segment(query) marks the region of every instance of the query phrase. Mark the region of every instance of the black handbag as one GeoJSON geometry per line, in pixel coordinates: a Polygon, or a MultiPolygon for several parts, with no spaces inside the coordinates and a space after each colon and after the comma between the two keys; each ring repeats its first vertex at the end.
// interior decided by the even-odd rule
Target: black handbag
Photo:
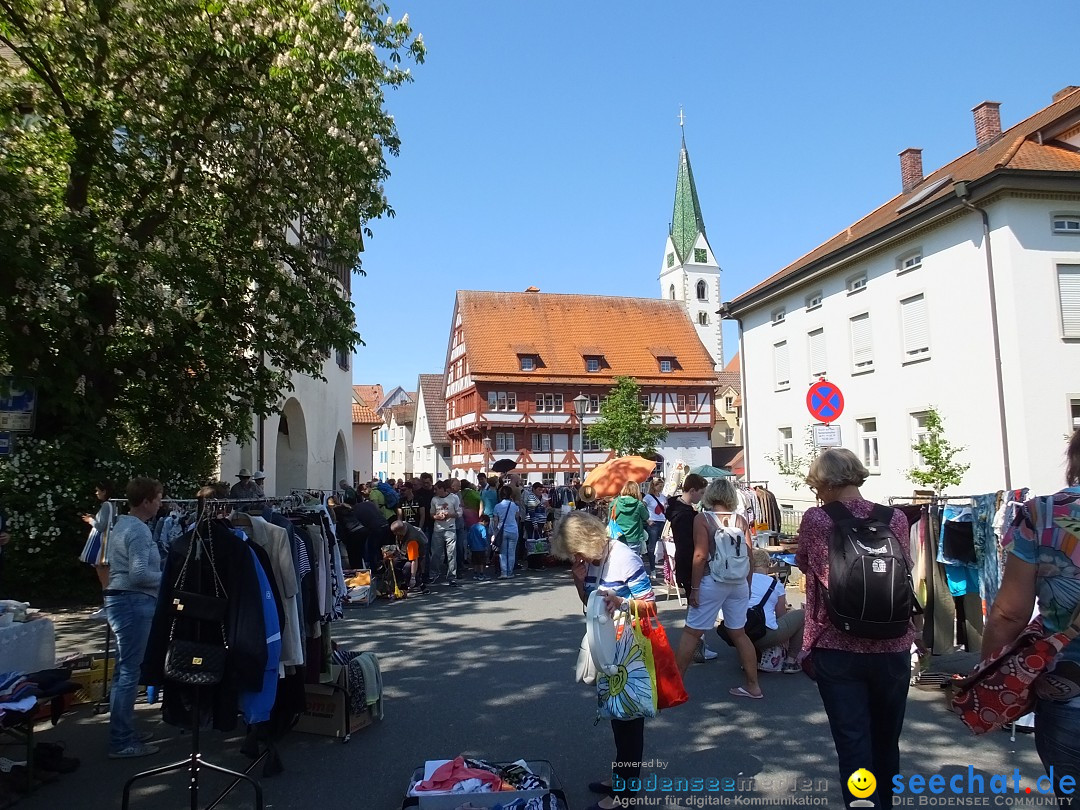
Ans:
{"type": "Polygon", "coordinates": [[[196,686],[209,686],[219,684],[224,676],[227,648],[224,644],[173,639],[168,646],[164,667],[164,674],[167,680],[177,683],[196,686]]]}
{"type": "MultiPolygon", "coordinates": [[[[779,581],[773,576],[773,581],[759,603],[747,609],[746,622],[743,628],[745,633],[752,642],[756,642],[766,635],[768,628],[766,623],[764,607],[779,581]]],[[[730,646],[734,646],[734,642],[732,641],[725,626],[722,621],[717,628],[717,634],[730,646]]]]}
{"type": "Polygon", "coordinates": [[[164,665],[164,674],[166,681],[193,686],[214,686],[224,679],[228,649],[228,645],[224,623],[228,605],[227,594],[216,569],[212,543],[205,543],[197,531],[192,538],[186,558],[174,584],[172,607],[174,613],[164,665]],[[214,595],[185,590],[189,565],[193,556],[199,548],[206,549],[215,588],[214,595]],[[177,622],[181,618],[194,622],[212,622],[219,627],[221,642],[216,642],[175,638],[177,622]]]}

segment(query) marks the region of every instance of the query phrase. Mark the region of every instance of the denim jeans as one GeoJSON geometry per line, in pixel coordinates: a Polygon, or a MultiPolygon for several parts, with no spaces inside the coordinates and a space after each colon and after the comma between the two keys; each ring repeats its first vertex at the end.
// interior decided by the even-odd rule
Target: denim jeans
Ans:
{"type": "Polygon", "coordinates": [[[512,576],[516,562],[517,556],[517,548],[519,541],[519,536],[504,533],[501,542],[501,548],[499,553],[500,567],[501,574],[506,577],[512,576]]]}
{"type": "Polygon", "coordinates": [[[996,493],[977,496],[973,500],[973,528],[975,548],[980,567],[980,577],[981,593],[984,599],[987,612],[996,596],[1000,579],[998,544],[993,529],[993,520],[995,515],[996,493]]]}
{"type": "Polygon", "coordinates": [[[899,739],[903,724],[910,676],[910,656],[907,652],[891,653],[858,653],[828,649],[813,649],[813,660],[817,684],[828,718],[839,762],[840,780],[846,807],[855,799],[847,789],[848,777],[859,768],[866,768],[875,775],[879,788],[870,798],[876,808],[891,808],[891,787],[893,776],[899,772],[899,739]]]}
{"type": "Polygon", "coordinates": [[[118,752],[138,742],[134,724],[134,708],[142,663],[156,606],[156,598],[140,592],[127,592],[105,597],[105,609],[107,620],[115,639],[117,654],[117,660],[111,687],[110,700],[110,734],[109,747],[111,752],[118,752]]]}
{"type": "Polygon", "coordinates": [[[647,525],[647,547],[643,556],[648,570],[651,575],[655,573],[656,561],[655,552],[656,546],[660,539],[665,526],[665,522],[654,522],[647,525]]]}
{"type": "Polygon", "coordinates": [[[1052,782],[1062,807],[1080,807],[1080,737],[1080,705],[1071,705],[1077,701],[1059,702],[1039,700],[1035,713],[1035,739],[1037,752],[1048,775],[1052,772],[1052,782]],[[1071,776],[1074,781],[1069,793],[1058,792],[1061,776],[1071,776]]]}

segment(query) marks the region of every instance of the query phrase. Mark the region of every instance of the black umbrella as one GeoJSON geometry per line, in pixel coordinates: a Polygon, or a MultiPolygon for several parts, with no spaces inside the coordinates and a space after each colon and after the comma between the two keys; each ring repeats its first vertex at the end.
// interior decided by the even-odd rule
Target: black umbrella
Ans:
{"type": "Polygon", "coordinates": [[[501,474],[509,472],[516,467],[516,462],[510,459],[504,459],[497,460],[491,467],[493,471],[501,474]]]}

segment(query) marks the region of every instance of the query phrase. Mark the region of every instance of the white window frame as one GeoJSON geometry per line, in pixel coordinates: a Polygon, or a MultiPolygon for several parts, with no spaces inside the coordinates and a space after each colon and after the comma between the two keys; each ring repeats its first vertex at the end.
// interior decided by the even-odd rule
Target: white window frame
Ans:
{"type": "Polygon", "coordinates": [[[823,302],[823,291],[819,290],[807,296],[805,303],[807,311],[812,311],[821,307],[823,302]]]}
{"type": "Polygon", "coordinates": [[[931,355],[930,334],[928,304],[924,293],[920,292],[900,300],[901,347],[904,363],[928,359],[931,355]],[[922,321],[921,325],[916,317],[921,313],[922,321]]]}
{"type": "Polygon", "coordinates": [[[689,413],[689,395],[685,394],[676,394],[676,412],[683,413],[689,413]]]}
{"type": "Polygon", "coordinates": [[[651,395],[646,394],[640,396],[639,400],[642,407],[647,413],[653,413],[653,408],[652,399],[651,395]]]}
{"type": "Polygon", "coordinates": [[[600,359],[597,357],[586,357],[586,371],[589,373],[596,373],[600,371],[601,365],[600,359]]]}
{"type": "Polygon", "coordinates": [[[786,317],[786,307],[779,307],[781,308],[774,309],[771,314],[771,321],[774,326],[785,323],[786,317]]]}
{"type": "Polygon", "coordinates": [[[868,312],[849,317],[849,342],[851,353],[852,375],[870,372],[874,370],[874,364],[872,330],[872,323],[868,312]],[[861,323],[865,320],[868,336],[868,354],[860,354],[856,341],[857,329],[862,330],[861,326],[857,327],[856,322],[861,323]]]}
{"type": "Polygon", "coordinates": [[[914,446],[918,444],[924,439],[929,439],[929,433],[926,427],[925,421],[928,416],[928,410],[921,410],[909,413],[909,445],[911,446],[912,466],[917,467],[921,467],[925,466],[925,460],[918,452],[914,450],[914,446]]]}
{"type": "Polygon", "coordinates": [[[774,390],[779,391],[788,390],[790,386],[791,375],[790,370],[790,355],[788,343],[785,339],[773,345],[774,386],[774,390]]]}
{"type": "Polygon", "coordinates": [[[586,404],[585,413],[589,413],[598,414],[600,411],[600,396],[596,394],[587,395],[588,402],[586,404]]]}
{"type": "Polygon", "coordinates": [[[1061,338],[1067,340],[1080,339],[1080,263],[1058,263],[1056,267],[1056,276],[1058,299],[1058,310],[1061,338]]]}
{"type": "Polygon", "coordinates": [[[572,438],[572,445],[576,452],[598,452],[603,449],[598,440],[591,439],[587,434],[583,434],[584,444],[584,451],[581,450],[581,444],[578,440],[578,436],[574,435],[572,438]]]}
{"type": "Polygon", "coordinates": [[[897,260],[897,273],[898,275],[914,271],[922,267],[923,259],[923,253],[921,248],[900,255],[897,260]]]}
{"type": "Polygon", "coordinates": [[[1069,433],[1070,436],[1073,431],[1080,429],[1080,394],[1073,394],[1068,397],[1069,433]]]}
{"type": "Polygon", "coordinates": [[[827,375],[827,352],[825,342],[824,326],[813,330],[807,333],[807,344],[809,368],[810,376],[815,378],[827,375]],[[815,336],[820,336],[819,352],[815,352],[815,336]],[[819,363],[815,363],[815,354],[819,355],[819,363]],[[815,367],[820,364],[820,368],[815,367]]]}
{"type": "Polygon", "coordinates": [[[522,355],[520,358],[520,370],[529,372],[534,371],[536,367],[535,357],[531,355],[522,355]]]}
{"type": "Polygon", "coordinates": [[[779,454],[787,465],[792,464],[795,456],[793,432],[793,427],[778,427],[778,448],[779,454]]]}
{"type": "Polygon", "coordinates": [[[543,433],[532,433],[532,448],[533,452],[551,452],[552,444],[552,438],[551,434],[543,433]]]}
{"type": "Polygon", "coordinates": [[[868,276],[865,271],[847,278],[846,283],[847,295],[852,295],[861,292],[866,289],[868,282],[868,276]]]}
{"type": "Polygon", "coordinates": [[[670,359],[660,359],[659,363],[660,373],[671,373],[673,370],[673,361],[670,359]]]}
{"type": "Polygon", "coordinates": [[[877,418],[872,416],[856,419],[858,435],[859,458],[871,474],[880,474],[881,469],[879,435],[877,424],[877,418]]]}
{"type": "Polygon", "coordinates": [[[735,399],[735,395],[729,395],[725,397],[725,411],[729,413],[733,413],[737,411],[734,404],[735,399]]]}
{"type": "Polygon", "coordinates": [[[515,434],[512,432],[499,432],[495,434],[496,441],[495,446],[495,452],[516,452],[515,441],[515,434]]]}
{"type": "Polygon", "coordinates": [[[1051,225],[1053,234],[1066,235],[1075,235],[1080,236],[1080,215],[1074,214],[1054,214],[1051,218],[1051,225]]]}

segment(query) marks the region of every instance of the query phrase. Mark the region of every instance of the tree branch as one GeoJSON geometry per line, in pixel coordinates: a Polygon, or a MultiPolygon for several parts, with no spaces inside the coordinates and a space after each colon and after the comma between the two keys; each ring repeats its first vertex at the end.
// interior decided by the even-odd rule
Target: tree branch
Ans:
{"type": "MultiPolygon", "coordinates": [[[[48,64],[44,62],[40,65],[28,55],[26,51],[4,35],[0,33],[0,41],[9,47],[27,67],[31,69],[52,91],[65,114],[65,118],[70,122],[74,116],[73,109],[67,100],[59,83],[48,64]]],[[[6,11],[10,11],[10,7],[5,0],[0,0],[0,6],[6,11]]]]}

